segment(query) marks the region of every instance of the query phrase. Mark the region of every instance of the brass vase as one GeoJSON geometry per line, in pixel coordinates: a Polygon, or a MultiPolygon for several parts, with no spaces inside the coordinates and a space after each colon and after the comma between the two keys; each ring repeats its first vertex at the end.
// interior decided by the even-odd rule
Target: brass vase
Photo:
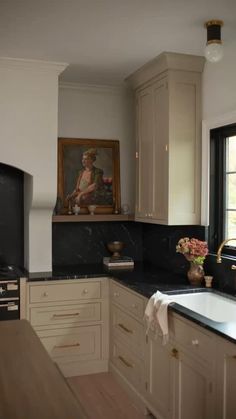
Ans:
{"type": "Polygon", "coordinates": [[[201,264],[197,264],[191,261],[190,264],[190,268],[187,273],[188,279],[191,285],[200,286],[203,280],[204,276],[204,270],[202,265],[201,264]]]}

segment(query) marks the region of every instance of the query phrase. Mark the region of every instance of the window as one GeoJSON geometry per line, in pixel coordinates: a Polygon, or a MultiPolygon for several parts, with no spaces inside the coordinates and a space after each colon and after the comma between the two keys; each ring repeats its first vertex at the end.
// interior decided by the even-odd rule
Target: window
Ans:
{"type": "MultiPolygon", "coordinates": [[[[210,250],[215,252],[222,241],[228,238],[236,238],[236,124],[231,125],[211,130],[210,137],[210,216],[209,239],[210,250]]],[[[224,250],[225,253],[236,257],[236,240],[228,243],[224,250]]]]}

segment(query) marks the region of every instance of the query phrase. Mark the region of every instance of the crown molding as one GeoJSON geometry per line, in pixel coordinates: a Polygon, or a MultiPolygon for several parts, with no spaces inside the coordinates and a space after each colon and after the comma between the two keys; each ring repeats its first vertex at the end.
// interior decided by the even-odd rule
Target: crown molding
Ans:
{"type": "Polygon", "coordinates": [[[63,72],[68,65],[67,63],[36,60],[28,59],[16,58],[4,57],[0,57],[0,68],[13,69],[23,69],[24,71],[45,72],[53,72],[59,75],[62,71],[63,72]]]}
{"type": "Polygon", "coordinates": [[[205,57],[186,54],[168,52],[164,52],[145,64],[140,68],[125,79],[125,81],[129,83],[131,87],[135,89],[149,81],[155,77],[169,70],[175,70],[192,71],[201,73],[203,70],[205,59],[205,57]]]}
{"type": "Polygon", "coordinates": [[[65,82],[59,82],[59,89],[77,90],[82,91],[90,91],[94,93],[101,93],[99,92],[106,93],[110,93],[121,94],[127,91],[127,86],[124,85],[126,84],[114,85],[104,85],[90,84],[75,82],[77,83],[65,82]]]}

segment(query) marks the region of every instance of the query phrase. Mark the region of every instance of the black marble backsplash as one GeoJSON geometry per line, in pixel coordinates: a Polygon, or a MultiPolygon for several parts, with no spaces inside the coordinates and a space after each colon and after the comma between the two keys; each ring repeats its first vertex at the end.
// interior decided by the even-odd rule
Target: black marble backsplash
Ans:
{"type": "MultiPolygon", "coordinates": [[[[133,257],[136,262],[143,262],[146,264],[176,275],[182,275],[187,278],[186,274],[189,268],[189,263],[182,254],[176,253],[176,246],[180,238],[185,237],[194,237],[200,240],[207,240],[207,228],[200,226],[170,226],[133,222],[95,222],[75,223],[53,223],[52,230],[52,250],[53,266],[65,266],[87,264],[102,264],[103,257],[110,255],[106,247],[107,242],[117,240],[125,242],[125,247],[122,254],[133,257]]],[[[236,287],[236,271],[231,270],[232,263],[236,264],[232,259],[222,258],[222,264],[217,264],[215,255],[209,254],[206,258],[204,265],[205,274],[214,276],[213,287],[225,292],[235,293],[236,287]]]]}
{"type": "Polygon", "coordinates": [[[182,255],[176,253],[176,245],[179,239],[186,236],[200,238],[198,239],[205,240],[205,231],[204,227],[196,226],[166,226],[133,222],[86,222],[84,223],[53,223],[52,235],[53,239],[52,258],[53,256],[53,265],[69,265],[85,263],[101,263],[103,257],[110,255],[106,247],[107,242],[117,240],[125,242],[125,247],[122,254],[133,257],[134,261],[144,261],[163,269],[176,273],[186,273],[188,267],[188,263],[182,255]]]}
{"type": "Polygon", "coordinates": [[[220,264],[216,263],[216,255],[209,254],[206,258],[204,265],[204,270],[206,275],[210,275],[213,276],[213,287],[218,289],[223,292],[236,294],[236,270],[231,269],[232,264],[236,265],[236,260],[229,257],[222,256],[222,263],[220,264]]]}
{"type": "Polygon", "coordinates": [[[52,230],[52,239],[53,243],[52,250],[52,254],[53,266],[60,265],[72,265],[90,263],[102,263],[103,256],[111,256],[105,245],[111,241],[121,241],[125,243],[125,247],[121,254],[130,256],[136,261],[143,261],[142,232],[142,224],[134,222],[94,222],[70,223],[66,223],[53,223],[52,230]]]}
{"type": "Polygon", "coordinates": [[[24,259],[24,202],[23,185],[24,175],[22,171],[13,167],[0,163],[0,235],[1,239],[0,244],[0,266],[11,265],[18,267],[23,267],[24,259]]]}
{"type": "Polygon", "coordinates": [[[206,234],[205,227],[199,226],[171,226],[151,224],[143,224],[143,251],[144,255],[143,257],[145,261],[155,265],[159,268],[179,274],[186,274],[189,267],[189,263],[182,254],[176,253],[176,246],[180,238],[187,237],[193,237],[201,240],[205,240],[206,234]]]}

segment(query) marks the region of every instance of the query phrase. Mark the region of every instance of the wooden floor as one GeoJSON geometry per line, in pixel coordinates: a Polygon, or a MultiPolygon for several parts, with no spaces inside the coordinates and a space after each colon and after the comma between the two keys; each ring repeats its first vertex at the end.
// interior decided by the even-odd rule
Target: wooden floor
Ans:
{"type": "Polygon", "coordinates": [[[132,401],[126,393],[117,382],[110,373],[101,373],[97,374],[68,378],[67,380],[73,392],[79,400],[85,412],[89,419],[145,419],[150,418],[150,416],[146,416],[137,410],[132,401]]]}

